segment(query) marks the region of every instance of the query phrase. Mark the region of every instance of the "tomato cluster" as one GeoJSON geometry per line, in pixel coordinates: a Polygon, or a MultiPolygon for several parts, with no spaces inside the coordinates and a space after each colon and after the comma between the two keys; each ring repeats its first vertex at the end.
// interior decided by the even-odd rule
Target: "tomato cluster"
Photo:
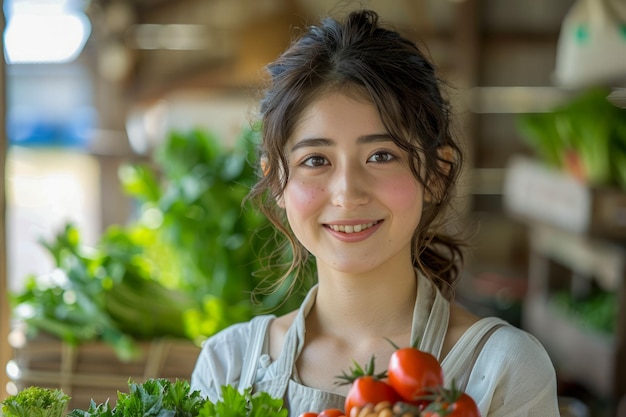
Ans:
{"type": "Polygon", "coordinates": [[[303,413],[298,417],[378,417],[400,415],[411,415],[417,417],[480,417],[480,412],[474,400],[467,394],[453,387],[449,390],[443,387],[444,382],[443,371],[437,359],[429,353],[413,347],[396,348],[392,355],[386,373],[374,375],[373,359],[365,369],[358,366],[349,375],[344,373],[341,378],[350,382],[351,386],[346,398],[344,411],[336,409],[328,409],[318,413],[303,413]]]}

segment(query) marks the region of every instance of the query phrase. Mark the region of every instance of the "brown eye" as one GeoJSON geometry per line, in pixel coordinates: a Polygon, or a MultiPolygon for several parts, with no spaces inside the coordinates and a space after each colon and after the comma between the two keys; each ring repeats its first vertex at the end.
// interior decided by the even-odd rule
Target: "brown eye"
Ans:
{"type": "Polygon", "coordinates": [[[382,151],[373,154],[367,161],[370,162],[389,162],[395,159],[396,159],[394,155],[388,152],[382,151]]]}
{"type": "Polygon", "coordinates": [[[318,155],[314,155],[309,157],[308,157],[303,161],[303,165],[310,167],[316,167],[323,166],[328,164],[328,161],[323,157],[318,155]]]}

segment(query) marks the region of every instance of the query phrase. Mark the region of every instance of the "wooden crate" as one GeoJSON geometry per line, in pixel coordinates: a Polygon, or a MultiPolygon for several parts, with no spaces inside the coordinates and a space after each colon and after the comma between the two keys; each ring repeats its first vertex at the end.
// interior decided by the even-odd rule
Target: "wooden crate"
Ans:
{"type": "Polygon", "coordinates": [[[519,156],[511,159],[507,168],[503,192],[503,203],[509,215],[524,221],[544,223],[573,233],[600,238],[605,238],[622,242],[626,239],[626,191],[613,187],[598,187],[590,186],[564,173],[533,159],[519,156]]]}
{"type": "Polygon", "coordinates": [[[118,391],[128,392],[128,380],[141,383],[147,379],[160,377],[172,380],[189,380],[201,347],[185,340],[162,339],[139,343],[141,356],[131,361],[121,361],[110,346],[100,342],[90,342],[75,347],[50,336],[40,335],[35,338],[27,340],[22,337],[13,338],[23,342],[18,344],[13,343],[13,361],[19,370],[16,375],[10,376],[18,390],[33,385],[42,387],[62,389],[71,399],[68,405],[68,411],[77,408],[87,410],[92,399],[99,404],[108,400],[112,404],[116,403],[118,391]]]}

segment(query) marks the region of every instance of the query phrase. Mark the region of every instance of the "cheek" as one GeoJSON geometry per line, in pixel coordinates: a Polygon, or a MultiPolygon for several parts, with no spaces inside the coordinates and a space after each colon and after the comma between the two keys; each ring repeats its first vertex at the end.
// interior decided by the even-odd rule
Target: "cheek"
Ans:
{"type": "Polygon", "coordinates": [[[310,184],[303,181],[293,180],[288,183],[284,193],[284,204],[288,214],[292,212],[300,216],[315,209],[322,201],[322,197],[326,190],[321,186],[317,184],[310,184]]]}
{"type": "Polygon", "coordinates": [[[423,200],[423,188],[415,178],[411,175],[407,175],[386,179],[380,186],[382,197],[390,207],[392,207],[399,212],[410,212],[406,215],[417,212],[421,213],[423,200]]]}

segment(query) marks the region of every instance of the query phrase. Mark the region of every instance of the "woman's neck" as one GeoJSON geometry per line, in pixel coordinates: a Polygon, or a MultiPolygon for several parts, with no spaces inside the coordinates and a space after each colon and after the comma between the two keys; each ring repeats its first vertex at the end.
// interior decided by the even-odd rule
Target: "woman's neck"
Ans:
{"type": "Polygon", "coordinates": [[[417,281],[414,268],[410,265],[406,267],[397,267],[387,268],[383,271],[371,271],[361,274],[347,274],[329,270],[323,267],[318,269],[319,279],[319,286],[315,304],[310,314],[319,332],[343,338],[352,338],[356,337],[360,339],[383,336],[392,338],[396,335],[404,335],[411,326],[417,291],[417,281]]]}

